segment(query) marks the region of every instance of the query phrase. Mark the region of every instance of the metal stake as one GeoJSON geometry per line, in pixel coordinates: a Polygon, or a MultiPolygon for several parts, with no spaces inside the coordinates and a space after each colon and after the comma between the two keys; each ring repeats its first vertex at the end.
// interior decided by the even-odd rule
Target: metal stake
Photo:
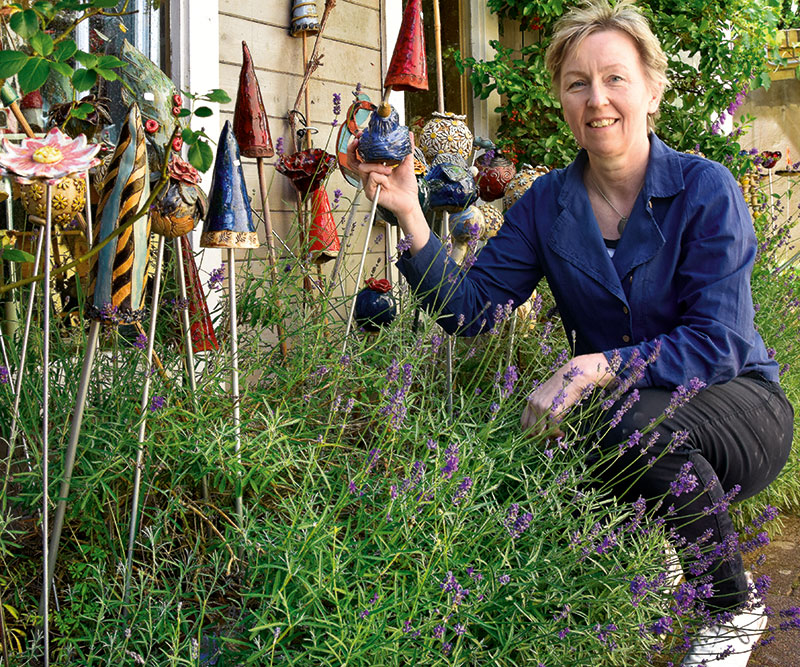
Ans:
{"type": "MultiPolygon", "coordinates": [[[[144,454],[144,446],[151,379],[154,344],[160,294],[160,288],[165,240],[164,235],[159,235],[157,254],[153,287],[152,306],[152,312],[149,329],[146,354],[145,377],[140,406],[140,420],[138,435],[138,444],[134,478],[127,554],[123,596],[123,604],[127,604],[132,573],[133,551],[137,532],[138,520],[138,510],[144,454]]],[[[177,264],[181,267],[180,255],[177,264]]]]}
{"type": "MultiPolygon", "coordinates": [[[[448,418],[452,423],[453,415],[453,338],[450,334],[445,334],[447,339],[446,352],[446,380],[447,402],[448,418]]],[[[450,236],[449,221],[449,212],[445,211],[442,218],[442,238],[446,239],[450,236]]]]}
{"type": "MultiPolygon", "coordinates": [[[[235,256],[233,248],[228,248],[228,261],[229,269],[228,273],[229,285],[230,320],[231,338],[231,390],[233,402],[233,416],[235,439],[235,453],[238,461],[241,465],[241,433],[239,391],[237,311],[235,271],[235,256]]],[[[243,525],[243,505],[241,485],[237,492],[235,503],[235,509],[241,528],[243,525]]]]}
{"type": "Polygon", "coordinates": [[[48,576],[49,567],[48,540],[49,468],[49,406],[50,320],[50,260],[52,217],[52,186],[48,183],[46,187],[46,218],[44,234],[43,279],[43,362],[42,454],[42,486],[43,490],[42,509],[43,588],[42,593],[42,615],[44,650],[44,666],[49,667],[49,596],[50,580],[48,576]]]}
{"type": "Polygon", "coordinates": [[[86,231],[87,245],[88,249],[91,249],[94,242],[91,206],[91,188],[90,177],[88,169],[84,174],[86,185],[85,208],[86,231]]]}

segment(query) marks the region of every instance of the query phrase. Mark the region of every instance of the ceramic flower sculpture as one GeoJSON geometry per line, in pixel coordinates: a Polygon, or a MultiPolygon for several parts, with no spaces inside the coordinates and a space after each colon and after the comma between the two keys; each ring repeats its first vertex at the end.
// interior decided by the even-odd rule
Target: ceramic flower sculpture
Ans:
{"type": "MultiPolygon", "coordinates": [[[[90,287],[87,302],[87,318],[127,323],[141,320],[145,315],[143,307],[149,257],[149,215],[143,215],[111,242],[106,245],[93,257],[90,272],[90,287]]],[[[139,108],[134,104],[130,108],[120,132],[118,143],[108,168],[100,195],[95,231],[95,245],[100,243],[119,227],[124,225],[134,218],[149,195],[149,175],[145,140],[139,108]]]]}
{"type": "Polygon", "coordinates": [[[290,179],[295,187],[304,198],[318,188],[336,162],[336,157],[319,148],[315,148],[296,152],[288,155],[282,155],[276,167],[277,171],[290,179]]]}
{"type": "Polygon", "coordinates": [[[396,317],[397,312],[396,303],[391,293],[392,285],[385,279],[367,278],[365,287],[357,294],[355,304],[355,320],[358,325],[368,332],[378,332],[381,327],[392,323],[396,317]]]}
{"type": "Polygon", "coordinates": [[[242,169],[239,148],[233,133],[230,121],[226,121],[220,135],[215,161],[207,215],[200,242],[202,247],[225,248],[258,248],[259,244],[253,221],[251,206],[242,169]]]}

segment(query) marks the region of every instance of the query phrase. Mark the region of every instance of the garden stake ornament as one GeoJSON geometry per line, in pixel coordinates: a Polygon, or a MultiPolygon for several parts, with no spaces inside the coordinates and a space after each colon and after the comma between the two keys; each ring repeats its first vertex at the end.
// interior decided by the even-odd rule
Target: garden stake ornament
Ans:
{"type": "MultiPolygon", "coordinates": [[[[256,159],[259,185],[270,269],[273,286],[278,285],[278,277],[264,160],[273,156],[275,152],[272,142],[267,115],[250,53],[245,41],[242,41],[243,63],[241,68],[233,122],[233,130],[242,155],[256,159]]],[[[288,353],[283,326],[279,323],[277,330],[282,356],[285,362],[288,353]]],[[[276,304],[280,310],[281,305],[278,300],[276,304]]]]}
{"type": "MultiPolygon", "coordinates": [[[[242,168],[239,148],[232,130],[230,121],[225,122],[219,139],[209,199],[209,212],[206,218],[201,239],[201,247],[227,248],[231,346],[231,391],[235,440],[235,452],[238,462],[241,463],[241,428],[239,394],[237,310],[235,258],[235,248],[257,248],[259,244],[253,222],[251,207],[242,168]]],[[[235,509],[240,525],[243,525],[243,514],[242,491],[238,488],[235,502],[235,509]]]]}
{"type": "Polygon", "coordinates": [[[100,192],[95,239],[95,246],[121,226],[134,219],[133,224],[92,258],[89,293],[87,298],[86,317],[91,320],[75,404],[73,409],[62,479],[49,547],[47,586],[52,581],[55,568],[79,437],[101,325],[116,326],[119,322],[135,323],[142,319],[149,254],[149,216],[139,214],[142,203],[147,200],[149,193],[149,177],[145,137],[138,105],[133,104],[127,114],[100,192]]]}
{"type": "MultiPolygon", "coordinates": [[[[0,155],[0,169],[13,176],[21,185],[33,185],[44,186],[46,200],[44,229],[40,229],[36,261],[37,267],[39,255],[43,255],[43,302],[42,325],[43,344],[42,353],[42,485],[43,496],[42,507],[42,531],[43,577],[41,613],[43,625],[44,664],[49,666],[49,600],[50,580],[48,574],[52,565],[52,559],[48,551],[49,456],[50,302],[50,255],[53,214],[53,191],[64,179],[86,171],[96,164],[95,155],[100,147],[88,143],[83,135],[73,140],[54,127],[44,139],[30,138],[24,139],[19,146],[3,139],[3,151],[0,155]]],[[[12,432],[16,430],[23,364],[20,364],[17,375],[18,393],[15,397],[12,432]]],[[[25,327],[29,335],[33,301],[33,287],[25,327]]],[[[22,345],[27,351],[27,335],[22,345]]]]}

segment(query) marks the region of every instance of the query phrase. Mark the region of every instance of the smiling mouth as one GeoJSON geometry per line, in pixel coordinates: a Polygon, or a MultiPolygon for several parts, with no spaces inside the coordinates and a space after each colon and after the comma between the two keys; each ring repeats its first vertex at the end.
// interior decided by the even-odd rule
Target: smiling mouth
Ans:
{"type": "Polygon", "coordinates": [[[592,121],[587,124],[593,128],[601,128],[609,126],[617,122],[617,119],[601,119],[603,120],[592,121]]]}

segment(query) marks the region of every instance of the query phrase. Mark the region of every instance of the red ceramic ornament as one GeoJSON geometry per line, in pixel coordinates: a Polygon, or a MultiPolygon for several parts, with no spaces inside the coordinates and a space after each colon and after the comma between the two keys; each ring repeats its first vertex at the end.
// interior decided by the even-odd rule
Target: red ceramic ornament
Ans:
{"type": "Polygon", "coordinates": [[[425,45],[422,20],[422,0],[409,0],[404,12],[403,19],[385,81],[384,87],[401,91],[417,91],[428,90],[427,67],[425,45]]]}
{"type": "Polygon", "coordinates": [[[194,257],[194,253],[186,235],[180,238],[182,260],[184,265],[184,273],[186,278],[187,288],[188,310],[190,322],[190,329],[193,351],[196,352],[213,351],[218,349],[218,345],[199,274],[194,257]]]}
{"type": "Polygon", "coordinates": [[[240,148],[241,155],[253,158],[273,157],[274,153],[266,112],[264,106],[260,89],[253,65],[250,53],[245,41],[242,41],[243,59],[233,121],[233,131],[240,148]]]}
{"type": "Polygon", "coordinates": [[[309,239],[311,243],[309,250],[315,262],[321,263],[337,257],[340,250],[340,242],[327,193],[324,188],[319,188],[313,191],[311,197],[313,220],[309,230],[309,239]]]}
{"type": "Polygon", "coordinates": [[[300,151],[287,155],[281,156],[276,166],[277,171],[289,178],[300,193],[304,198],[317,189],[322,181],[336,162],[336,156],[317,148],[300,151]]]}
{"type": "Polygon", "coordinates": [[[476,162],[478,173],[475,178],[481,199],[487,202],[494,201],[502,197],[509,183],[516,174],[516,169],[512,162],[498,154],[484,153],[476,162]]]}

